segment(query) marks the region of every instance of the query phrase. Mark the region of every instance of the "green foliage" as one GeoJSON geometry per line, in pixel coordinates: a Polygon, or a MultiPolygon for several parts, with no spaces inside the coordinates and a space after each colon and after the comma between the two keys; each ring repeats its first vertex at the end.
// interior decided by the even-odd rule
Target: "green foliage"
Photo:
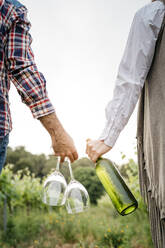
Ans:
{"type": "Polygon", "coordinates": [[[97,200],[104,194],[104,190],[101,183],[100,182],[95,172],[95,169],[93,168],[86,168],[81,167],[76,169],[75,168],[74,174],[75,178],[84,185],[87,190],[89,194],[91,203],[93,204],[97,204],[97,200]]]}
{"type": "Polygon", "coordinates": [[[35,238],[36,235],[41,231],[41,227],[44,220],[39,214],[38,212],[36,215],[36,212],[31,213],[29,216],[27,216],[25,211],[22,211],[22,212],[15,216],[10,216],[7,225],[7,229],[6,233],[3,233],[2,237],[2,241],[12,246],[13,247],[18,247],[17,244],[23,241],[27,241],[27,240],[35,238]]]}
{"type": "Polygon", "coordinates": [[[136,162],[132,159],[129,159],[128,163],[121,166],[120,171],[124,178],[127,184],[137,200],[139,205],[138,210],[138,211],[140,215],[142,211],[147,213],[147,210],[146,205],[143,200],[140,193],[139,181],[138,172],[138,166],[136,162]]]}
{"type": "Polygon", "coordinates": [[[20,146],[22,147],[17,147],[14,151],[12,148],[8,147],[7,153],[6,164],[13,164],[13,166],[12,171],[15,173],[26,168],[37,177],[42,177],[46,174],[44,174],[44,169],[46,166],[47,160],[44,154],[39,155],[35,155],[31,153],[26,151],[24,147],[20,146]]]}
{"type": "Polygon", "coordinates": [[[44,163],[45,163],[42,170],[42,175],[47,176],[50,172],[56,168],[57,160],[58,159],[54,156],[50,156],[52,155],[48,156],[48,157],[44,163]]]}
{"type": "Polygon", "coordinates": [[[16,237],[17,233],[15,227],[15,225],[12,219],[10,218],[7,224],[7,228],[6,232],[2,234],[2,241],[8,241],[5,243],[7,243],[15,248],[16,246],[17,241],[16,237]]]}
{"type": "MultiPolygon", "coordinates": [[[[36,155],[33,154],[27,151],[26,151],[24,147],[21,146],[14,149],[8,146],[6,162],[5,165],[10,164],[14,166],[11,168],[14,173],[16,173],[21,170],[28,168],[29,172],[37,177],[43,178],[45,176],[50,173],[51,170],[56,168],[57,158],[54,156],[50,156],[46,157],[44,154],[36,155]]],[[[78,160],[73,163],[72,164],[73,171],[78,167],[87,167],[94,168],[94,165],[92,161],[87,158],[83,158],[78,160]]],[[[68,167],[66,162],[64,162],[61,166],[60,171],[61,169],[61,171],[68,182],[70,178],[68,167]]]]}
{"type": "Polygon", "coordinates": [[[135,177],[138,176],[138,167],[134,160],[133,159],[129,159],[128,163],[124,164],[119,168],[120,172],[122,175],[124,177],[128,179],[130,174],[135,177]]]}
{"type": "Polygon", "coordinates": [[[73,164],[72,162],[72,166],[73,170],[79,167],[86,168],[86,167],[89,168],[94,168],[94,166],[95,166],[93,162],[87,158],[82,158],[78,160],[76,160],[73,164]]]}
{"type": "MultiPolygon", "coordinates": [[[[94,169],[94,163],[90,160],[87,158],[82,158],[78,160],[77,160],[72,163],[72,167],[73,173],[75,173],[75,169],[76,170],[79,168],[90,168],[94,169]]],[[[60,170],[66,179],[66,180],[69,184],[70,179],[70,175],[69,170],[67,163],[68,162],[63,162],[65,163],[61,164],[61,166],[60,170]]]]}
{"type": "Polygon", "coordinates": [[[99,243],[99,245],[100,245],[105,248],[119,248],[124,242],[124,234],[123,230],[119,231],[113,230],[115,231],[111,231],[109,228],[106,233],[104,235],[99,243]]]}
{"type": "Polygon", "coordinates": [[[20,200],[20,196],[17,190],[16,183],[15,185],[15,180],[13,178],[13,174],[11,170],[12,166],[13,165],[9,165],[3,170],[1,175],[0,178],[0,207],[2,207],[3,202],[6,197],[7,201],[7,202],[10,212],[12,212],[12,202],[14,201],[18,201],[20,200]]]}
{"type": "MultiPolygon", "coordinates": [[[[37,177],[43,178],[45,176],[50,173],[51,170],[56,168],[57,158],[54,156],[50,156],[46,157],[44,154],[36,155],[33,154],[25,150],[26,149],[22,146],[13,149],[10,147],[8,147],[7,154],[6,162],[5,165],[9,164],[13,164],[12,170],[15,174],[18,171],[28,168],[29,172],[37,177]]],[[[94,163],[90,160],[87,158],[83,158],[78,160],[73,163],[72,164],[73,171],[78,167],[87,167],[94,168],[94,163]]],[[[64,162],[61,166],[62,167],[60,169],[68,182],[70,178],[69,171],[69,170],[66,162],[64,162]]]]}
{"type": "Polygon", "coordinates": [[[18,205],[23,204],[21,205],[26,206],[28,212],[29,210],[30,212],[29,208],[33,208],[38,207],[36,208],[41,208],[42,204],[41,202],[42,188],[39,178],[35,178],[33,173],[30,177],[30,173],[27,169],[26,174],[23,175],[22,179],[17,181],[17,191],[21,197],[21,201],[18,203],[16,204],[18,205]]]}
{"type": "MultiPolygon", "coordinates": [[[[9,214],[8,215],[7,229],[6,233],[0,232],[0,247],[7,248],[18,248],[22,247],[27,248],[31,247],[38,248],[43,248],[47,247],[51,248],[58,247],[62,247],[62,244],[71,244],[67,247],[82,248],[149,248],[153,247],[151,239],[148,217],[146,207],[140,195],[138,176],[138,169],[137,165],[131,158],[126,165],[121,166],[120,170],[123,175],[126,182],[138,201],[140,207],[132,214],[124,217],[119,215],[113,207],[111,201],[107,195],[103,195],[104,190],[96,175],[93,163],[86,158],[81,159],[72,164],[73,171],[76,179],[80,181],[88,190],[92,202],[98,206],[92,206],[88,211],[81,214],[73,215],[68,215],[64,207],[60,208],[50,208],[42,204],[41,196],[42,190],[42,182],[41,177],[51,172],[52,168],[56,168],[56,158],[51,156],[47,158],[40,155],[32,156],[22,148],[16,149],[16,153],[9,148],[11,154],[10,161],[13,165],[6,165],[0,177],[0,210],[2,210],[4,198],[7,196],[8,209],[9,214]],[[14,165],[24,169],[19,171],[14,169],[14,165]],[[39,164],[35,174],[33,166],[39,164]],[[25,170],[25,164],[28,168],[25,170]],[[13,161],[11,158],[13,155],[13,161]],[[36,175],[39,175],[38,179],[36,175]]],[[[61,165],[61,169],[69,182],[69,171],[66,163],[61,165]]],[[[0,215],[0,223],[2,218],[0,215]]]]}
{"type": "Polygon", "coordinates": [[[0,237],[0,247],[6,248],[8,243],[10,247],[18,248],[22,247],[26,248],[35,247],[43,248],[47,247],[54,248],[54,244],[58,244],[61,248],[63,244],[68,244],[68,247],[99,248],[115,248],[113,247],[122,248],[152,248],[151,238],[150,233],[146,230],[145,226],[149,227],[147,215],[143,213],[139,222],[138,220],[137,213],[125,217],[117,215],[115,217],[111,208],[99,206],[97,207],[91,207],[89,211],[76,215],[68,215],[62,207],[57,213],[53,208],[53,211],[48,213],[42,210],[39,211],[32,209],[28,217],[25,210],[15,212],[15,216],[9,216],[7,233],[0,237]]]}
{"type": "Polygon", "coordinates": [[[18,171],[17,174],[13,174],[11,170],[12,167],[13,166],[9,165],[4,168],[0,177],[0,206],[2,206],[4,197],[7,197],[7,201],[10,212],[11,212],[19,207],[23,207],[27,209],[27,212],[30,211],[30,208],[40,208],[38,209],[45,208],[45,205],[41,202],[42,189],[42,185],[40,181],[40,178],[35,178],[33,173],[31,176],[30,173],[28,169],[24,170],[24,174],[23,171],[18,171]]]}

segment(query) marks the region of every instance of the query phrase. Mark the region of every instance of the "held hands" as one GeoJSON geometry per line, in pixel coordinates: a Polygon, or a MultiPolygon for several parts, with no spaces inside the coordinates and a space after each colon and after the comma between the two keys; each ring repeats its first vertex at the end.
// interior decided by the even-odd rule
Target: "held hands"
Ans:
{"type": "Polygon", "coordinates": [[[105,141],[97,140],[93,140],[87,139],[86,153],[93,162],[96,162],[98,158],[102,155],[106,153],[112,149],[112,147],[108,146],[103,142],[105,141]]]}

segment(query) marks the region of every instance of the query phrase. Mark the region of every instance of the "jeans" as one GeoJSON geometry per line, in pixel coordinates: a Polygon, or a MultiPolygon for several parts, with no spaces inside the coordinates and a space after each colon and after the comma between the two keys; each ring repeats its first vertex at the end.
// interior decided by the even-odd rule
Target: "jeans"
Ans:
{"type": "Polygon", "coordinates": [[[4,138],[0,139],[0,175],[2,170],[2,169],[4,165],[6,158],[7,148],[9,141],[9,135],[6,135],[4,138]]]}

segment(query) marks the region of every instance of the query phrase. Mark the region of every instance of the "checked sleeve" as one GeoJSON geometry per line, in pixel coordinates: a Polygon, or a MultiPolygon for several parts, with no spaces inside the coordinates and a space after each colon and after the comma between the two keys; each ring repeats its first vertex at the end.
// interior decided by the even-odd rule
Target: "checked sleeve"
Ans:
{"type": "Polygon", "coordinates": [[[30,33],[29,35],[29,30],[31,26],[27,18],[27,9],[23,6],[17,8],[13,7],[8,30],[5,48],[6,64],[7,69],[10,80],[13,82],[24,103],[29,106],[34,117],[34,118],[38,118],[42,116],[47,115],[54,112],[54,109],[47,95],[46,86],[46,81],[43,75],[38,70],[34,60],[34,56],[32,51],[31,46],[32,39],[30,33]]]}

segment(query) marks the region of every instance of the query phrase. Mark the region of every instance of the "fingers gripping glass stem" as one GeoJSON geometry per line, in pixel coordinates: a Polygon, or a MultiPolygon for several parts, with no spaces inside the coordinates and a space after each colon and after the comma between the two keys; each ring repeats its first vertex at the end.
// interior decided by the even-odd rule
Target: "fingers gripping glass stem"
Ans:
{"type": "Polygon", "coordinates": [[[65,158],[65,162],[69,163],[68,164],[70,174],[71,178],[71,180],[74,180],[73,171],[72,171],[70,159],[67,157],[65,158]]]}

